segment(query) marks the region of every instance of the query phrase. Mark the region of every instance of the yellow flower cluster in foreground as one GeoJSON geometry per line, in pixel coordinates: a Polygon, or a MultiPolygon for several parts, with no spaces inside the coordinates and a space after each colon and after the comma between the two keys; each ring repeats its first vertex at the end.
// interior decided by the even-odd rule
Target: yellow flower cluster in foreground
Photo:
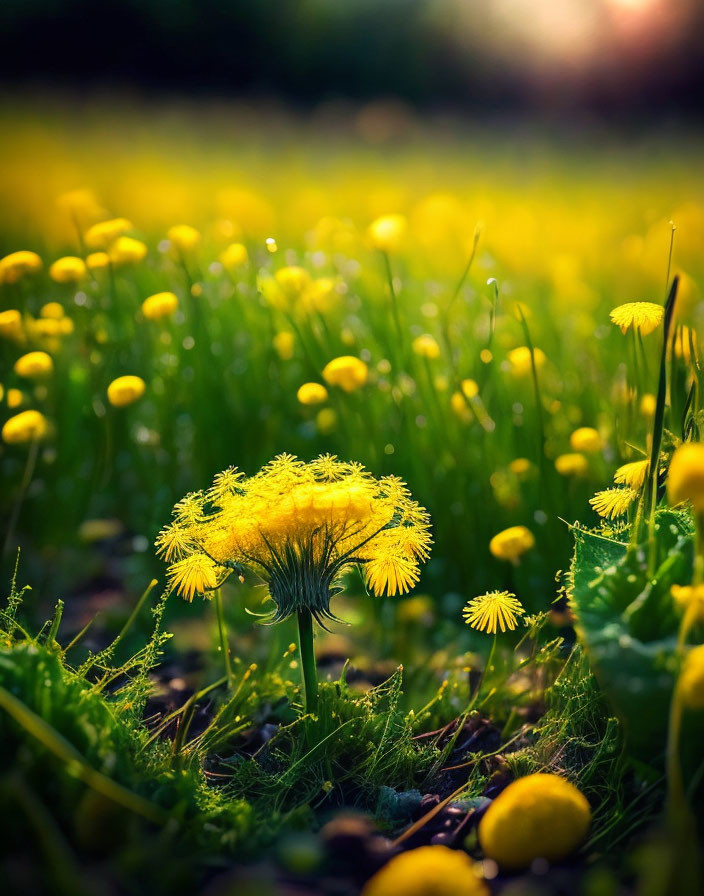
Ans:
{"type": "Polygon", "coordinates": [[[390,476],[377,480],[359,464],[347,463],[325,454],[307,464],[286,453],[278,457],[249,479],[233,467],[217,475],[210,490],[187,495],[174,509],[175,521],[160,533],[156,547],[169,563],[170,585],[188,600],[218,587],[233,572],[249,568],[266,581],[277,608],[276,618],[283,618],[305,606],[319,619],[330,615],[329,598],[339,591],[339,577],[350,565],[360,565],[369,588],[378,596],[404,594],[418,581],[420,562],[428,557],[431,542],[428,513],[413,500],[401,479],[390,476]]]}

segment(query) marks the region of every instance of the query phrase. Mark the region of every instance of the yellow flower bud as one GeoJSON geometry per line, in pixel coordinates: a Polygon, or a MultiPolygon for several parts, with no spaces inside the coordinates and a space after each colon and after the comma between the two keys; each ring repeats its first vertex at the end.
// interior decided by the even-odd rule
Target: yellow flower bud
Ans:
{"type": "Polygon", "coordinates": [[[675,451],[671,460],[667,480],[667,488],[668,498],[671,504],[675,505],[686,501],[690,501],[696,513],[704,512],[704,443],[690,442],[682,445],[675,451]]]}
{"type": "Polygon", "coordinates": [[[122,407],[130,405],[139,399],[145,391],[146,385],[143,379],[137,376],[131,375],[125,375],[117,378],[109,384],[107,391],[108,401],[115,407],[122,407]]]}
{"type": "Polygon", "coordinates": [[[37,410],[26,410],[8,419],[2,427],[2,438],[8,444],[21,444],[42,439],[48,434],[48,424],[45,417],[37,410]]]}
{"type": "Polygon", "coordinates": [[[327,389],[322,384],[314,382],[304,383],[297,391],[297,398],[300,403],[304,405],[315,405],[320,404],[326,401],[328,397],[327,389]]]}
{"type": "Polygon", "coordinates": [[[66,256],[59,259],[52,264],[49,269],[49,275],[54,282],[65,284],[74,284],[78,282],[86,276],[86,266],[84,262],[81,258],[73,256],[66,256]]]}
{"type": "Polygon", "coordinates": [[[327,363],[322,372],[323,377],[329,385],[338,386],[348,393],[354,392],[366,384],[368,376],[368,367],[364,362],[353,356],[340,356],[327,363]]]}
{"type": "Polygon", "coordinates": [[[49,375],[53,370],[53,363],[52,359],[46,352],[40,351],[33,351],[22,356],[15,362],[14,371],[20,376],[30,379],[38,379],[49,375]]]}
{"type": "Polygon", "coordinates": [[[178,299],[174,293],[166,291],[155,294],[150,296],[144,300],[141,307],[144,317],[149,320],[157,320],[171,315],[178,309],[178,299]]]}
{"type": "Polygon", "coordinates": [[[0,284],[10,284],[18,282],[23,276],[39,271],[42,267],[42,261],[40,257],[37,253],[26,250],[20,250],[6,256],[0,260],[0,284]]]}

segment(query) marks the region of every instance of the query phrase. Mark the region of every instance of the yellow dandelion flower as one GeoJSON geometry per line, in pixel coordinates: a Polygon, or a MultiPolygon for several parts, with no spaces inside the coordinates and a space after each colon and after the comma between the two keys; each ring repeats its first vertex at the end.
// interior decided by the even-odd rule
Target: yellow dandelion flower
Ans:
{"type": "Polygon", "coordinates": [[[375,219],[368,228],[368,238],[373,248],[387,252],[394,252],[401,248],[408,228],[408,222],[404,215],[396,214],[388,214],[375,219]]]}
{"type": "Polygon", "coordinates": [[[619,467],[614,474],[614,482],[620,485],[625,485],[632,489],[639,490],[642,486],[646,477],[649,464],[648,459],[627,463],[619,467]]]}
{"type": "Polygon", "coordinates": [[[21,406],[25,401],[26,396],[24,394],[21,390],[14,388],[10,388],[7,392],[7,404],[10,409],[15,409],[21,406]]]}
{"type": "Polygon", "coordinates": [[[688,442],[678,447],[672,457],[668,471],[667,484],[668,498],[671,504],[675,505],[689,500],[696,513],[704,513],[704,443],[694,442],[688,442]]]}
{"type": "Polygon", "coordinates": [[[107,268],[110,264],[110,257],[105,251],[99,251],[88,254],[86,258],[86,267],[92,272],[107,268]]]}
{"type": "Polygon", "coordinates": [[[362,896],[489,896],[489,889],[482,878],[481,864],[473,861],[465,852],[437,844],[420,847],[397,854],[369,880],[362,890],[362,896]]]}
{"type": "Polygon", "coordinates": [[[42,261],[39,255],[33,251],[23,250],[19,250],[8,255],[0,259],[0,284],[12,284],[17,282],[22,279],[25,275],[35,273],[41,269],[43,265],[42,261]]]}
{"type": "Polygon", "coordinates": [[[147,252],[147,246],[141,241],[131,237],[119,236],[112,245],[109,251],[110,262],[116,266],[140,263],[146,256],[147,252]]]}
{"type": "Polygon", "coordinates": [[[302,404],[307,406],[320,404],[326,401],[328,397],[327,389],[322,384],[314,382],[308,382],[300,386],[297,392],[297,400],[302,404]]]}
{"type": "Polygon", "coordinates": [[[647,335],[652,332],[661,324],[664,314],[664,308],[654,303],[646,302],[633,302],[621,305],[613,309],[610,314],[611,321],[618,326],[624,335],[631,326],[643,335],[647,335]]]}
{"type": "Polygon", "coordinates": [[[191,252],[196,249],[201,240],[201,235],[199,231],[190,225],[183,224],[170,227],[167,232],[167,238],[172,245],[179,251],[183,253],[191,252]]]}
{"type": "Polygon", "coordinates": [[[566,453],[557,457],[554,463],[556,471],[561,475],[568,477],[571,476],[577,477],[584,476],[587,472],[589,468],[589,463],[587,459],[583,454],[577,453],[566,453]]]}
{"type": "Polygon", "coordinates": [[[535,544],[535,539],[531,531],[523,525],[518,525],[506,529],[496,534],[489,543],[489,548],[492,555],[499,559],[506,560],[516,563],[522,555],[533,548],[535,544]]]}
{"type": "Polygon", "coordinates": [[[45,438],[49,430],[47,419],[37,410],[26,410],[8,419],[2,427],[2,439],[8,444],[21,444],[45,438]]]}
{"type": "Polygon", "coordinates": [[[408,593],[415,585],[419,579],[420,573],[417,563],[405,557],[391,554],[387,556],[378,556],[368,562],[364,570],[367,584],[377,596],[385,595],[394,596],[408,593]]]}
{"type": "Polygon", "coordinates": [[[307,270],[299,266],[288,266],[282,268],[275,272],[274,277],[275,283],[281,291],[288,302],[292,302],[300,298],[306,290],[310,287],[312,278],[307,270]]]}
{"type": "Polygon", "coordinates": [[[86,264],[81,258],[74,256],[65,256],[52,263],[49,269],[49,275],[51,279],[58,283],[65,284],[74,284],[78,282],[86,276],[86,264]]]}
{"type": "MultiPolygon", "coordinates": [[[[518,377],[524,377],[532,374],[531,352],[529,346],[520,346],[508,352],[508,360],[513,374],[518,377]]],[[[536,369],[539,370],[543,367],[547,359],[545,353],[539,348],[533,348],[533,357],[536,369]]]]}
{"type": "Polygon", "coordinates": [[[86,244],[89,248],[107,250],[120,236],[133,229],[132,223],[124,218],[114,218],[94,224],[86,232],[84,238],[86,244]]]}
{"type": "Polygon", "coordinates": [[[180,593],[184,598],[190,602],[196,594],[204,594],[218,587],[218,567],[208,556],[202,553],[192,553],[171,564],[168,573],[169,586],[180,593]]]}
{"type": "Polygon", "coordinates": [[[21,342],[24,338],[24,332],[22,322],[22,316],[19,310],[15,309],[8,309],[0,313],[0,336],[9,340],[16,342],[21,342]]]}
{"type": "Polygon", "coordinates": [[[20,376],[30,379],[40,379],[47,376],[53,372],[53,362],[51,357],[45,351],[33,351],[22,356],[14,363],[14,371],[20,376]]]}
{"type": "Polygon", "coordinates": [[[193,552],[196,547],[188,531],[188,527],[173,524],[164,528],[159,534],[155,542],[155,546],[157,550],[157,555],[162,557],[168,562],[181,559],[193,552]]]}
{"type": "Polygon", "coordinates": [[[327,363],[323,369],[322,376],[329,385],[337,386],[349,393],[354,392],[366,384],[368,376],[368,368],[365,362],[353,356],[340,356],[327,363]]]}
{"type": "Polygon", "coordinates": [[[107,391],[108,401],[115,407],[125,407],[137,401],[144,393],[146,385],[143,379],[137,376],[131,375],[124,375],[113,380],[109,385],[107,391]]]}
{"type": "Polygon", "coordinates": [[[248,252],[246,247],[241,243],[232,243],[225,248],[219,255],[219,261],[228,272],[232,273],[245,265],[248,260],[248,252]]]}
{"type": "Polygon", "coordinates": [[[431,360],[437,359],[440,355],[440,348],[436,340],[432,335],[425,333],[415,338],[412,343],[412,348],[415,354],[421,357],[431,360]]]}
{"type": "Polygon", "coordinates": [[[493,591],[474,598],[468,602],[463,611],[465,622],[478,631],[484,631],[490,634],[495,634],[500,627],[501,632],[508,630],[513,631],[517,625],[517,618],[523,615],[525,611],[515,595],[506,591],[493,591]]]}
{"type": "Polygon", "coordinates": [[[41,307],[40,314],[41,317],[47,319],[60,321],[64,316],[64,308],[59,302],[48,302],[41,307]]]}
{"type": "Polygon", "coordinates": [[[612,520],[618,517],[626,514],[631,505],[638,498],[638,492],[634,489],[626,487],[627,488],[611,488],[598,492],[590,499],[589,503],[600,516],[612,520]]]}
{"type": "Polygon", "coordinates": [[[597,430],[591,427],[580,427],[573,432],[570,437],[570,445],[574,452],[593,453],[600,452],[603,446],[602,440],[597,430]]]}
{"type": "Polygon", "coordinates": [[[165,291],[147,297],[143,302],[141,307],[144,317],[149,320],[158,320],[172,315],[178,309],[178,298],[173,292],[165,291]]]}
{"type": "Polygon", "coordinates": [[[293,359],[295,342],[293,333],[289,331],[279,331],[273,338],[272,342],[275,350],[281,360],[287,361],[293,359]]]}

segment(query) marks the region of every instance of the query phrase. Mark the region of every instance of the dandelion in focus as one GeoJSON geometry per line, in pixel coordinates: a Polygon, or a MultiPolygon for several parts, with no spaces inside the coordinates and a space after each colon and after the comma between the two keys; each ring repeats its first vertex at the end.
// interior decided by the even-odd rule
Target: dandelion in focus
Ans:
{"type": "Polygon", "coordinates": [[[502,633],[507,630],[514,631],[517,625],[517,618],[523,615],[525,611],[515,595],[506,591],[493,591],[474,598],[468,602],[463,611],[465,622],[475,629],[490,634],[496,634],[499,629],[502,633]]]}
{"type": "Polygon", "coordinates": [[[597,493],[590,499],[589,503],[598,514],[603,517],[611,520],[615,519],[626,514],[631,506],[638,496],[638,491],[634,489],[626,487],[627,488],[612,488],[601,491],[597,493]]]}
{"type": "Polygon", "coordinates": [[[643,335],[647,335],[654,331],[662,322],[664,314],[664,308],[654,303],[646,302],[634,302],[621,305],[613,309],[610,314],[611,321],[620,328],[624,335],[631,327],[643,335]]]}

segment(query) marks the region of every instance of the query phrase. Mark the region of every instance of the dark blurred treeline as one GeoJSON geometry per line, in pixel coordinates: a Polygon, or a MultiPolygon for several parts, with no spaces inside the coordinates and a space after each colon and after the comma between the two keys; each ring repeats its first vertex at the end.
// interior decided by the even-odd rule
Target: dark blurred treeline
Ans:
{"type": "Polygon", "coordinates": [[[700,94],[704,86],[703,39],[693,37],[672,53],[666,65],[642,71],[632,81],[617,72],[618,85],[609,83],[609,77],[580,85],[577,97],[556,79],[536,92],[536,84],[516,65],[505,65],[491,53],[478,15],[474,34],[471,11],[492,0],[467,0],[460,17],[458,0],[0,0],[0,79],[7,85],[35,83],[88,88],[107,85],[132,86],[144,90],[213,91],[226,95],[273,95],[305,106],[340,97],[361,101],[381,96],[398,97],[416,106],[509,111],[555,101],[564,108],[575,102],[597,111],[615,111],[625,104],[636,114],[701,113],[700,94]],[[463,40],[456,40],[458,29],[464,29],[463,40]]]}

